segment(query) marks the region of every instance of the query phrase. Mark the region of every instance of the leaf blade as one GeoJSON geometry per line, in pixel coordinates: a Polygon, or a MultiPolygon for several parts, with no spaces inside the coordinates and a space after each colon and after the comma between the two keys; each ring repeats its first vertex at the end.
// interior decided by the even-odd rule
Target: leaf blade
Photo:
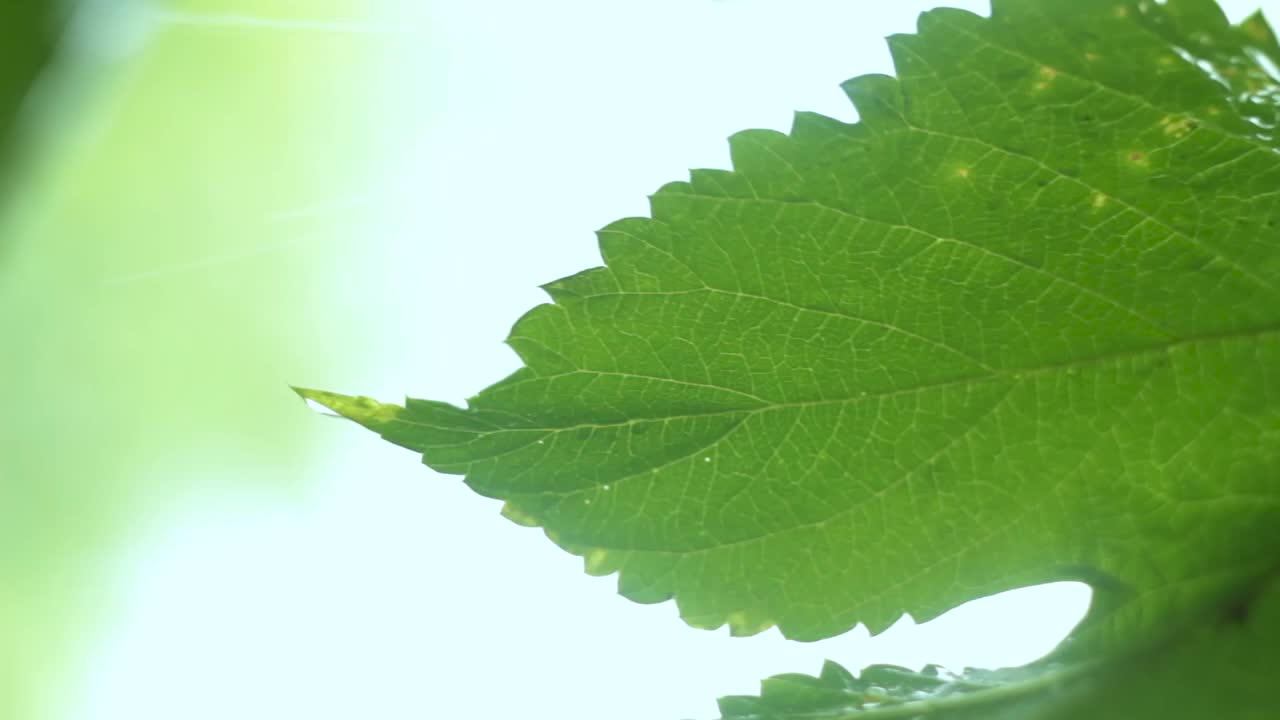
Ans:
{"type": "MultiPolygon", "coordinates": [[[[776,624],[789,637],[818,640],[862,623],[878,632],[906,611],[923,620],[971,598],[1037,582],[1084,578],[1103,594],[1092,617],[1099,642],[1133,643],[1267,569],[1280,548],[1280,463],[1270,451],[1280,434],[1280,255],[1268,228],[1280,215],[1273,188],[1280,171],[1270,136],[1257,123],[1270,96],[1254,88],[1248,97],[1175,51],[1173,23],[1143,14],[1208,23],[1188,2],[1144,12],[1140,3],[1005,1],[988,21],[956,10],[923,15],[918,35],[890,39],[899,77],[865,76],[845,85],[861,117],[857,126],[801,114],[791,135],[754,131],[731,139],[734,171],[698,171],[652,196],[652,218],[616,222],[599,234],[606,265],[546,286],[553,300],[521,318],[508,340],[527,366],[459,408],[412,399],[403,407],[342,404],[343,412],[505,504],[508,517],[542,528],[599,574],[618,572],[620,592],[642,603],[676,599],[686,621],[745,634],[776,624]],[[1244,553],[1232,533],[1251,538],[1244,553]]],[[[1247,43],[1210,22],[1239,55],[1247,43]]]]}

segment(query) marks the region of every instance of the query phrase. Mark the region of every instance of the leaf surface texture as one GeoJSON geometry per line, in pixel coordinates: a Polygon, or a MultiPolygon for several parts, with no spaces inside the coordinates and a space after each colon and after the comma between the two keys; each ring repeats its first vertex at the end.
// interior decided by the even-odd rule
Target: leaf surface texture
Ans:
{"type": "MultiPolygon", "coordinates": [[[[1233,28],[1211,1],[1003,0],[988,19],[945,8],[922,15],[917,34],[889,38],[898,77],[864,76],[845,84],[861,120],[856,125],[800,113],[790,134],[752,130],[732,137],[733,171],[700,170],[652,195],[652,217],[622,220],[599,232],[605,265],[545,286],[553,300],[522,317],[508,339],[526,366],[473,398],[467,408],[411,398],[403,407],[311,390],[302,393],[419,453],[439,472],[459,474],[481,495],[504,499],[508,518],[539,527],[598,574],[618,573],[621,593],[642,603],[675,599],[689,623],[747,634],[777,625],[787,637],[810,640],[836,635],[861,622],[878,632],[905,612],[925,620],[963,602],[1010,588],[1064,579],[1090,581],[1097,601],[1075,647],[1132,654],[1220,610],[1227,599],[1275,571],[1280,550],[1280,165],[1276,132],[1280,47],[1260,14],[1233,28]]],[[[816,681],[807,718],[849,699],[816,681]]],[[[775,679],[765,698],[796,684],[775,679]]],[[[861,682],[829,668],[836,684],[861,682]]]]}

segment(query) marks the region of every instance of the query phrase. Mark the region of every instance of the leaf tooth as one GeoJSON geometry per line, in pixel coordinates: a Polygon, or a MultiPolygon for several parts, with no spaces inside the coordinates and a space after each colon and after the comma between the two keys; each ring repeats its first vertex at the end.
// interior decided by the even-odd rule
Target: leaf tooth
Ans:
{"type": "Polygon", "coordinates": [[[841,87],[853,104],[858,113],[860,124],[873,131],[889,131],[906,127],[904,99],[899,81],[891,76],[879,74],[869,74],[853,78],[843,83],[841,87]]]}
{"type": "Polygon", "coordinates": [[[810,138],[815,138],[821,141],[827,141],[831,135],[847,133],[857,126],[816,112],[801,111],[794,114],[790,135],[797,140],[806,140],[810,138]]]}

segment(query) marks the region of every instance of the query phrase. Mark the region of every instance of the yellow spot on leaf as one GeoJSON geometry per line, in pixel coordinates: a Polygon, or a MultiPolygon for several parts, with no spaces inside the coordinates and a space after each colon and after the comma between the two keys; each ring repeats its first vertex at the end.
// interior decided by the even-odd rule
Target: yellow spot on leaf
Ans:
{"type": "Polygon", "coordinates": [[[1058,75],[1060,71],[1048,66],[1040,66],[1038,70],[1038,74],[1041,79],[1033,87],[1038,91],[1045,90],[1048,86],[1058,75]]]}
{"type": "Polygon", "coordinates": [[[1247,34],[1255,40],[1263,42],[1269,42],[1271,38],[1266,26],[1255,18],[1251,18],[1240,26],[1247,34]]]}
{"type": "Polygon", "coordinates": [[[1166,116],[1159,122],[1165,134],[1175,137],[1181,138],[1188,134],[1195,126],[1194,122],[1190,117],[1166,116]]]}
{"type": "Polygon", "coordinates": [[[1096,209],[1100,209],[1106,206],[1109,200],[1108,196],[1100,192],[1095,192],[1092,197],[1092,207],[1096,209]]]}
{"type": "Polygon", "coordinates": [[[537,519],[511,503],[507,502],[502,507],[501,514],[509,520],[519,525],[526,527],[536,527],[540,525],[537,519]]]}
{"type": "Polygon", "coordinates": [[[957,178],[966,179],[970,177],[970,169],[967,167],[957,167],[954,173],[957,178]]]}
{"type": "Polygon", "coordinates": [[[745,611],[737,611],[729,614],[726,619],[731,628],[731,634],[735,636],[750,636],[768,629],[774,625],[773,621],[755,616],[745,611]]]}
{"type": "Polygon", "coordinates": [[[584,565],[586,573],[592,575],[599,575],[604,573],[608,565],[609,558],[609,554],[607,550],[597,548],[592,550],[587,553],[584,559],[584,565]]]}

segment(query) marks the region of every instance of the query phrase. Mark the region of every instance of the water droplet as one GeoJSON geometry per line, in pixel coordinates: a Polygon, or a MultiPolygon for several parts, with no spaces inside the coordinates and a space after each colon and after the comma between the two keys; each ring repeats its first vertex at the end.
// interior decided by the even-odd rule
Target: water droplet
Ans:
{"type": "Polygon", "coordinates": [[[610,486],[609,484],[605,484],[602,486],[602,490],[606,491],[610,490],[610,486]]]}
{"type": "Polygon", "coordinates": [[[708,456],[706,457],[704,457],[704,462],[709,463],[711,462],[711,458],[708,456]]]}

